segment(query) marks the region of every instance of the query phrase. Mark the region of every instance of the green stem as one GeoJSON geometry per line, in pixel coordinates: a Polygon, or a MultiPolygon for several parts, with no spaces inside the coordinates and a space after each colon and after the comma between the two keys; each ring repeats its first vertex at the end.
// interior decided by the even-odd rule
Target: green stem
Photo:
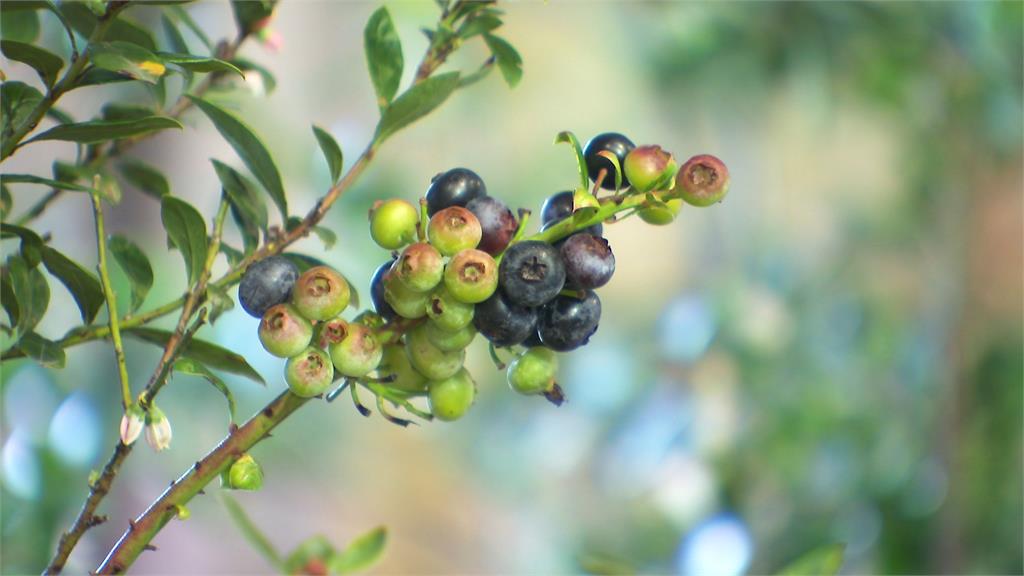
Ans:
{"type": "Polygon", "coordinates": [[[130,384],[118,320],[116,296],[113,290],[108,271],[106,252],[106,236],[101,201],[98,195],[90,193],[95,220],[95,225],[97,237],[97,246],[101,284],[107,304],[109,320],[109,327],[119,371],[123,407],[126,411],[132,403],[130,384]]]}

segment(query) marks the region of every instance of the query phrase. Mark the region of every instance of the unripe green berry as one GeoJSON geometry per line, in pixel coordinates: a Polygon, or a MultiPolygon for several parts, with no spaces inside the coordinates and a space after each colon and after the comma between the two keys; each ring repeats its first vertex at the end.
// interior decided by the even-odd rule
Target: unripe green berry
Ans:
{"type": "Polygon", "coordinates": [[[472,342],[477,333],[476,328],[471,324],[455,331],[448,331],[441,328],[432,322],[428,322],[424,325],[429,342],[442,351],[452,352],[464,349],[472,342]]]}
{"type": "Polygon", "coordinates": [[[287,358],[296,355],[308,347],[312,339],[313,331],[311,323],[307,320],[292,306],[288,304],[280,304],[270,308],[263,316],[258,331],[259,338],[264,348],[272,355],[283,358],[287,358]]]}
{"type": "Polygon", "coordinates": [[[459,301],[473,304],[482,302],[491,296],[497,288],[498,282],[498,268],[494,259],[488,254],[479,250],[472,249],[461,251],[450,260],[445,270],[444,277],[444,284],[450,294],[459,301]]]}
{"type": "Polygon", "coordinates": [[[441,285],[431,294],[426,307],[426,313],[432,323],[444,330],[451,331],[457,331],[471,323],[474,315],[475,305],[459,301],[450,294],[445,286],[441,285]]]}
{"type": "Polygon", "coordinates": [[[431,380],[443,380],[453,375],[462,367],[465,357],[465,350],[459,350],[452,352],[446,352],[439,349],[430,342],[426,332],[426,326],[420,325],[406,335],[406,351],[413,367],[419,372],[431,380]]]}
{"type": "Polygon", "coordinates": [[[384,377],[390,376],[394,379],[386,385],[403,391],[416,393],[426,391],[427,378],[413,367],[403,346],[397,345],[389,345],[384,347],[383,355],[378,367],[378,372],[384,377]]]}
{"type": "Polygon", "coordinates": [[[345,376],[354,377],[361,377],[377,368],[382,359],[383,347],[372,330],[360,324],[352,323],[347,325],[347,330],[340,340],[329,345],[329,354],[337,372],[345,376]]]}
{"type": "Polygon", "coordinates": [[[623,170],[626,177],[634,189],[640,192],[645,192],[653,190],[667,188],[677,168],[677,163],[672,155],[656,145],[637,147],[628,154],[623,164],[623,170]]]}
{"type": "Polygon", "coordinates": [[[288,359],[285,368],[286,381],[290,389],[295,395],[306,398],[316,396],[326,391],[330,386],[333,380],[334,366],[326,352],[315,347],[309,347],[299,354],[288,359]]]}
{"type": "Polygon", "coordinates": [[[476,248],[482,238],[482,229],[479,221],[475,215],[467,209],[459,206],[452,206],[436,212],[430,219],[427,230],[427,235],[430,243],[446,256],[451,256],[463,250],[476,248]]]}
{"type": "Polygon", "coordinates": [[[326,266],[315,266],[300,275],[293,289],[292,296],[292,304],[304,317],[310,320],[327,320],[333,318],[339,314],[348,306],[351,295],[348,283],[338,272],[326,266]]]}
{"type": "Polygon", "coordinates": [[[459,419],[467,412],[474,402],[476,390],[476,385],[468,371],[463,368],[447,379],[431,381],[429,385],[429,403],[431,411],[436,418],[445,421],[453,421],[459,419]]]}
{"type": "Polygon", "coordinates": [[[312,345],[317,346],[323,349],[327,349],[332,344],[341,341],[348,332],[348,322],[341,318],[337,317],[329,320],[317,323],[314,327],[314,333],[312,341],[312,345]]]}
{"type": "Polygon", "coordinates": [[[389,200],[376,202],[370,211],[370,228],[371,236],[378,245],[388,250],[396,250],[415,240],[416,235],[416,228],[419,217],[417,209],[410,203],[400,199],[389,200]]]}
{"type": "Polygon", "coordinates": [[[709,155],[699,155],[691,158],[682,166],[676,177],[676,194],[689,204],[700,207],[705,207],[722,200],[728,192],[729,184],[729,172],[725,164],[715,156],[709,155]]]}
{"type": "Polygon", "coordinates": [[[259,464],[250,454],[246,453],[241,456],[230,466],[228,474],[228,488],[239,490],[257,491],[262,487],[263,481],[263,473],[259,464]]]}
{"type": "Polygon", "coordinates": [[[392,274],[398,278],[406,288],[415,292],[428,292],[437,286],[441,281],[444,269],[444,262],[441,255],[436,248],[426,243],[415,243],[406,247],[392,268],[392,274]]]}
{"type": "Polygon", "coordinates": [[[644,221],[650,224],[657,225],[667,225],[674,221],[682,206],[683,202],[681,198],[666,199],[662,205],[650,206],[642,208],[637,212],[638,216],[644,221]]]}
{"type": "Polygon", "coordinates": [[[400,281],[393,270],[386,275],[384,282],[384,296],[385,300],[399,316],[410,319],[422,318],[426,313],[426,307],[429,294],[424,292],[418,292],[411,290],[400,281]]]}
{"type": "Polygon", "coordinates": [[[555,378],[557,371],[557,357],[553,351],[544,347],[533,347],[526,351],[510,363],[507,370],[507,379],[512,389],[522,394],[529,395],[544,394],[552,390],[555,385],[555,378]]]}

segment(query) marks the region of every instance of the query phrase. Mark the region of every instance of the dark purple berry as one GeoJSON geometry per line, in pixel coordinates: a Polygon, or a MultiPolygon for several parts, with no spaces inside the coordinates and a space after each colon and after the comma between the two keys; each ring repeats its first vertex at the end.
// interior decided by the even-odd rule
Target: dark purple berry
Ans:
{"type": "Polygon", "coordinates": [[[487,195],[486,187],[482,179],[474,172],[465,168],[454,168],[433,178],[431,184],[426,193],[428,215],[432,216],[437,212],[447,207],[456,206],[465,207],[471,200],[487,195]]]}
{"type": "Polygon", "coordinates": [[[391,269],[396,260],[389,260],[377,268],[371,280],[371,288],[370,292],[371,298],[375,311],[383,318],[387,321],[392,320],[397,317],[397,314],[389,303],[385,300],[385,288],[384,283],[385,277],[391,269]]]}
{"type": "Polygon", "coordinates": [[[579,233],[569,237],[560,245],[560,251],[566,270],[566,285],[579,289],[593,289],[605,285],[611,278],[615,270],[615,258],[609,244],[605,239],[584,233],[579,233]]]}
{"type": "Polygon", "coordinates": [[[527,339],[520,343],[523,347],[531,348],[543,346],[542,342],[539,335],[535,329],[527,339]]]}
{"type": "Polygon", "coordinates": [[[519,344],[536,334],[537,313],[535,309],[522,306],[510,302],[499,290],[485,301],[476,305],[473,319],[473,323],[479,333],[496,346],[503,347],[519,344]]]}
{"type": "MultiPolygon", "coordinates": [[[[624,164],[626,157],[635,147],[634,143],[622,134],[616,133],[603,133],[592,138],[587,144],[584,151],[584,156],[590,179],[596,182],[601,169],[603,168],[607,171],[600,187],[610,190],[615,190],[615,169],[612,163],[607,159],[597,154],[603,151],[610,151],[617,157],[621,168],[624,164]]],[[[622,179],[622,188],[629,187],[629,182],[624,173],[622,179]]]]}
{"type": "Polygon", "coordinates": [[[467,209],[475,215],[479,221],[482,229],[482,236],[477,248],[494,256],[498,254],[506,248],[516,232],[518,225],[517,220],[505,203],[495,198],[488,196],[473,199],[467,205],[467,209]]]}
{"type": "Polygon", "coordinates": [[[601,313],[601,302],[594,291],[586,291],[581,298],[562,294],[540,309],[538,321],[538,332],[543,345],[556,351],[563,352],[573,350],[587,343],[589,339],[597,330],[601,313]]]}
{"type": "Polygon", "coordinates": [[[574,194],[573,191],[562,191],[549,196],[544,202],[541,209],[541,223],[546,224],[553,222],[559,221],[572,214],[574,205],[573,198],[574,194]]]}
{"type": "Polygon", "coordinates": [[[288,301],[299,274],[297,267],[288,259],[282,256],[272,256],[256,262],[249,266],[242,278],[238,290],[238,297],[240,305],[248,314],[261,319],[269,308],[288,301]]]}
{"type": "Polygon", "coordinates": [[[522,306],[532,307],[541,305],[551,300],[562,290],[565,280],[565,268],[558,249],[542,241],[524,241],[512,245],[505,253],[499,268],[499,285],[509,300],[522,306]]]}

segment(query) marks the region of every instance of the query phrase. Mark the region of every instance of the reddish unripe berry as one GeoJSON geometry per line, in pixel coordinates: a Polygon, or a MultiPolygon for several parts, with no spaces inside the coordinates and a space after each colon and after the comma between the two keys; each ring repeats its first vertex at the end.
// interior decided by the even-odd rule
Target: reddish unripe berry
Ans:
{"type": "Polygon", "coordinates": [[[425,243],[414,243],[407,247],[393,266],[392,272],[405,287],[415,292],[428,292],[438,285],[441,281],[444,269],[444,264],[441,254],[432,245],[425,243]]]}
{"type": "Polygon", "coordinates": [[[623,171],[634,189],[641,192],[646,192],[651,190],[665,188],[675,173],[677,163],[672,155],[657,145],[637,147],[627,155],[623,167],[623,171]]]}
{"type": "Polygon", "coordinates": [[[339,341],[331,343],[329,347],[330,356],[337,372],[345,376],[354,377],[361,377],[377,368],[381,360],[383,352],[383,347],[373,331],[367,327],[360,324],[352,323],[347,325],[347,331],[339,341]]]}
{"type": "Polygon", "coordinates": [[[327,266],[316,266],[308,270],[298,277],[292,295],[292,303],[301,315],[311,320],[325,320],[333,318],[342,312],[348,305],[351,297],[350,290],[347,282],[339,273],[327,266]]]}
{"type": "Polygon", "coordinates": [[[724,198],[728,191],[729,185],[729,171],[725,164],[715,156],[709,155],[699,155],[691,158],[682,166],[676,177],[676,194],[688,203],[695,206],[704,207],[720,201],[724,198]]]}
{"type": "Polygon", "coordinates": [[[264,315],[259,326],[258,334],[262,345],[272,355],[284,358],[290,357],[301,352],[310,344],[313,334],[312,324],[302,316],[293,306],[286,304],[280,304],[270,308],[264,315]]]}
{"type": "Polygon", "coordinates": [[[480,241],[482,236],[481,224],[475,215],[466,208],[458,206],[452,206],[436,212],[430,219],[427,230],[427,235],[430,242],[440,253],[446,256],[451,256],[463,250],[476,248],[480,241]]]}
{"type": "Polygon", "coordinates": [[[326,352],[314,347],[309,347],[299,354],[290,358],[286,363],[285,370],[286,381],[290,389],[295,395],[306,398],[321,394],[326,391],[333,381],[334,367],[326,352]]]}

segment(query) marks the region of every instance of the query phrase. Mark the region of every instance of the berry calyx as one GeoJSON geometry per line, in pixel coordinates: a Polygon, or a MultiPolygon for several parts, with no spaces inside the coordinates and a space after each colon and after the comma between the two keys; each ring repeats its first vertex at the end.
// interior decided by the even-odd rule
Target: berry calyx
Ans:
{"type": "Polygon", "coordinates": [[[524,241],[512,245],[505,253],[499,269],[499,279],[502,290],[509,300],[519,305],[528,307],[539,306],[551,300],[562,290],[565,280],[565,269],[558,249],[542,241],[524,241]]]}
{"type": "Polygon", "coordinates": [[[238,299],[241,306],[247,313],[257,318],[261,318],[270,307],[287,302],[291,296],[294,285],[299,275],[297,267],[288,258],[281,256],[271,256],[251,264],[246,270],[239,284],[238,291],[238,299]]]}
{"type": "Polygon", "coordinates": [[[729,171],[725,164],[715,156],[706,154],[692,157],[680,169],[676,177],[677,194],[689,204],[700,207],[705,207],[722,200],[728,192],[729,184],[729,171]]]}
{"type": "Polygon", "coordinates": [[[585,233],[579,233],[571,236],[562,243],[559,248],[566,271],[566,285],[574,288],[593,289],[605,285],[611,278],[615,270],[615,257],[607,240],[585,233]]]}
{"type": "Polygon", "coordinates": [[[482,238],[482,230],[480,222],[474,214],[466,208],[458,206],[452,206],[438,211],[431,217],[427,229],[427,235],[430,242],[440,253],[446,256],[452,256],[462,250],[476,248],[482,238]]]}
{"type": "Polygon", "coordinates": [[[446,331],[457,331],[468,325],[472,321],[474,314],[474,308],[473,304],[462,302],[450,294],[446,287],[442,285],[432,293],[426,307],[426,313],[431,323],[446,331]]]}
{"type": "Polygon", "coordinates": [[[439,328],[434,322],[427,322],[424,326],[428,341],[440,350],[446,352],[453,352],[464,349],[472,342],[476,335],[477,331],[474,326],[470,324],[456,331],[449,331],[439,328]]]}
{"type": "Polygon", "coordinates": [[[386,385],[393,388],[414,393],[426,391],[427,381],[425,376],[417,371],[412,365],[404,347],[392,344],[384,347],[382,358],[378,366],[378,372],[383,376],[392,378],[386,385]]]}
{"type": "Polygon", "coordinates": [[[518,222],[512,212],[505,203],[491,196],[485,196],[474,199],[467,204],[466,208],[476,216],[480,224],[482,232],[481,238],[477,248],[493,256],[502,252],[508,245],[515,234],[518,226],[518,222]]]}
{"type": "Polygon", "coordinates": [[[373,331],[367,327],[356,323],[349,323],[345,335],[339,340],[330,344],[328,350],[332,361],[337,372],[342,375],[352,377],[361,377],[376,369],[381,361],[383,353],[383,347],[373,331]]]}
{"type": "Polygon", "coordinates": [[[444,274],[444,283],[447,290],[453,297],[462,302],[472,304],[484,301],[494,293],[498,284],[498,267],[494,259],[488,253],[474,249],[469,249],[458,253],[449,261],[444,274]]]}
{"type": "Polygon", "coordinates": [[[426,193],[428,215],[432,216],[440,210],[453,206],[465,207],[474,198],[482,197],[487,195],[486,187],[481,177],[471,170],[464,168],[455,168],[434,177],[426,193]]]}
{"type": "Polygon", "coordinates": [[[350,290],[347,282],[339,273],[327,266],[316,266],[303,273],[296,282],[292,296],[292,304],[304,317],[310,320],[325,320],[333,318],[342,312],[348,305],[351,297],[350,290]]]}
{"type": "Polygon", "coordinates": [[[506,375],[509,384],[512,389],[520,394],[529,395],[545,394],[554,388],[558,364],[556,355],[552,350],[542,347],[532,347],[513,360],[508,366],[506,375]]]}
{"type": "Polygon", "coordinates": [[[679,198],[666,199],[663,203],[650,206],[646,206],[638,210],[637,214],[643,221],[653,225],[667,225],[674,221],[678,214],[683,204],[683,200],[679,198]]]}
{"type": "Polygon", "coordinates": [[[601,310],[601,303],[595,292],[587,291],[579,297],[568,295],[560,295],[541,309],[538,320],[538,333],[544,346],[560,352],[573,350],[587,343],[589,339],[596,331],[600,320],[601,310]]]}
{"type": "Polygon", "coordinates": [[[622,166],[625,177],[634,189],[640,192],[645,192],[665,188],[671,181],[677,168],[677,164],[672,154],[655,145],[637,147],[628,154],[622,166]]]}
{"type": "Polygon", "coordinates": [[[308,347],[312,339],[313,331],[311,323],[307,320],[292,306],[288,304],[279,304],[267,310],[260,323],[258,333],[262,346],[272,355],[283,358],[287,358],[298,354],[308,347]]]}
{"type": "Polygon", "coordinates": [[[406,335],[406,351],[410,361],[415,370],[431,380],[441,380],[451,377],[462,367],[465,357],[465,349],[448,352],[441,350],[431,343],[426,331],[426,326],[420,325],[406,335]]]}
{"type": "MultiPolygon", "coordinates": [[[[584,157],[590,180],[596,182],[602,169],[606,171],[600,187],[610,190],[615,190],[615,166],[607,159],[598,154],[603,151],[609,151],[617,157],[621,168],[627,156],[636,146],[623,134],[611,133],[603,133],[593,137],[586,145],[584,151],[584,157]]],[[[627,176],[623,173],[622,188],[628,187],[630,182],[627,176]]]]}
{"type": "Polygon", "coordinates": [[[429,383],[429,404],[432,414],[441,421],[453,421],[459,419],[467,412],[474,402],[476,390],[476,385],[468,371],[461,369],[450,377],[442,380],[434,380],[429,383]]]}
{"type": "Polygon", "coordinates": [[[376,201],[370,211],[370,228],[371,236],[375,242],[383,248],[390,250],[397,250],[416,239],[416,229],[419,217],[417,209],[409,202],[399,199],[392,199],[384,201],[376,201]]]}
{"type": "Polygon", "coordinates": [[[285,368],[286,381],[292,393],[298,396],[307,398],[316,396],[326,391],[333,381],[334,367],[326,352],[316,347],[308,347],[299,354],[288,359],[285,368]]]}
{"type": "Polygon", "coordinates": [[[415,292],[428,292],[438,285],[441,281],[444,269],[444,264],[441,254],[432,245],[425,243],[415,243],[408,246],[394,264],[392,274],[407,288],[415,292]]]}
{"type": "Polygon", "coordinates": [[[473,323],[478,332],[482,335],[496,347],[506,347],[519,344],[536,334],[537,313],[536,309],[519,305],[508,300],[500,289],[484,302],[477,304],[473,319],[473,323]]]}

